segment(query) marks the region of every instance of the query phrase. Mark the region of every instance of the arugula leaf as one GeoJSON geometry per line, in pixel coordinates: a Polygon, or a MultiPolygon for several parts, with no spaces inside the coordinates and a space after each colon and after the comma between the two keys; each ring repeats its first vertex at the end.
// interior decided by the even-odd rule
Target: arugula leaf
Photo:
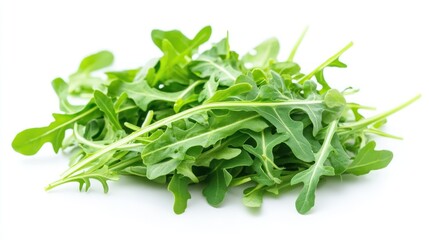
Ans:
{"type": "Polygon", "coordinates": [[[222,61],[220,58],[215,58],[208,56],[203,55],[192,63],[190,67],[191,71],[198,76],[202,78],[206,78],[213,77],[219,82],[219,85],[225,86],[229,86],[233,85],[238,76],[241,75],[241,72],[234,68],[231,63],[222,61]]]}
{"type": "Polygon", "coordinates": [[[263,166],[264,170],[263,170],[269,178],[271,180],[275,183],[280,183],[281,180],[277,177],[280,175],[280,168],[276,164],[274,160],[273,148],[282,143],[288,140],[288,136],[284,134],[272,134],[266,129],[258,133],[250,132],[247,133],[256,141],[256,148],[249,145],[244,145],[243,148],[245,150],[256,157],[260,160],[263,166]]]}
{"type": "Polygon", "coordinates": [[[243,204],[247,207],[253,208],[257,208],[261,207],[263,200],[263,196],[264,192],[262,188],[261,190],[261,185],[258,185],[254,187],[248,188],[244,191],[244,195],[242,199],[243,204]]]}
{"type": "Polygon", "coordinates": [[[120,94],[125,93],[143,110],[146,111],[150,103],[154,101],[161,101],[175,103],[179,99],[183,92],[176,92],[172,93],[168,92],[164,92],[152,87],[150,87],[146,81],[141,81],[129,83],[120,81],[113,81],[109,87],[109,94],[113,96],[120,96],[120,94]]]}
{"type": "Polygon", "coordinates": [[[159,68],[154,77],[147,79],[150,86],[155,86],[159,83],[172,78],[181,83],[187,84],[187,70],[182,67],[189,63],[191,54],[197,50],[199,46],[208,40],[211,34],[211,27],[207,26],[199,31],[195,37],[191,40],[177,30],[170,31],[164,32],[166,31],[156,30],[152,31],[152,39],[157,46],[163,51],[164,55],[159,62],[159,68]]]}
{"type": "Polygon", "coordinates": [[[207,186],[203,189],[203,194],[206,198],[209,204],[213,206],[217,206],[222,203],[227,192],[233,177],[229,172],[228,169],[239,167],[251,166],[253,161],[247,152],[243,151],[237,156],[231,159],[221,161],[216,163],[214,168],[214,172],[208,176],[208,182],[207,186]]]}
{"type": "Polygon", "coordinates": [[[213,206],[218,206],[223,200],[227,191],[229,185],[232,179],[232,178],[231,174],[224,168],[222,168],[217,170],[212,174],[211,174],[206,187],[203,191],[203,194],[206,198],[209,204],[213,206]]]}
{"type": "Polygon", "coordinates": [[[114,58],[112,53],[108,51],[101,51],[99,52],[88,56],[82,60],[80,64],[77,72],[85,72],[87,73],[102,69],[106,67],[111,65],[113,62],[114,58]]]}
{"type": "Polygon", "coordinates": [[[268,63],[269,65],[270,60],[276,60],[278,54],[280,49],[280,45],[277,39],[275,38],[271,38],[263,42],[254,48],[255,54],[249,53],[245,54],[242,59],[242,61],[246,64],[251,64],[252,67],[266,67],[268,63]]]}
{"type": "Polygon", "coordinates": [[[65,132],[67,129],[71,129],[76,122],[85,123],[91,119],[95,118],[99,113],[98,109],[91,104],[88,104],[84,109],[79,112],[72,114],[52,114],[55,120],[49,125],[45,127],[27,129],[17,134],[17,135],[13,141],[12,144],[13,149],[18,152],[25,155],[32,155],[36,154],[43,145],[48,142],[51,142],[53,148],[55,153],[57,153],[61,147],[65,136],[65,132]]]}
{"type": "Polygon", "coordinates": [[[188,190],[188,185],[190,181],[186,178],[177,174],[174,174],[168,185],[168,190],[173,193],[174,197],[174,211],[176,214],[180,214],[184,212],[187,206],[187,202],[191,197],[191,196],[188,190]]]}
{"type": "Polygon", "coordinates": [[[121,130],[122,128],[120,123],[118,117],[116,110],[114,108],[112,100],[100,91],[96,90],[94,93],[94,100],[100,110],[104,113],[107,118],[112,124],[112,125],[115,129],[116,130],[121,130]]]}
{"type": "Polygon", "coordinates": [[[378,151],[374,150],[376,145],[375,141],[370,141],[372,142],[367,143],[363,148],[359,150],[358,154],[352,162],[347,168],[346,172],[355,175],[361,175],[368,174],[370,171],[384,168],[392,161],[393,156],[392,152],[385,150],[378,151]]]}
{"type": "Polygon", "coordinates": [[[61,78],[57,78],[52,81],[52,86],[54,89],[59,99],[60,103],[60,110],[66,113],[74,113],[82,109],[84,107],[82,106],[77,106],[73,105],[68,101],[69,87],[67,83],[61,78]]]}
{"type": "MultiPolygon", "coordinates": [[[[345,67],[347,66],[343,63],[339,61],[339,57],[354,44],[352,43],[354,42],[350,42],[343,48],[337,53],[324,62],[320,65],[314,70],[300,79],[299,80],[300,83],[304,83],[306,81],[310,79],[315,75],[321,72],[324,68],[330,66],[341,67],[345,67]]],[[[330,89],[325,80],[321,78],[318,79],[319,84],[321,84],[324,90],[323,89],[322,94],[326,90],[330,89]]]]}
{"type": "Polygon", "coordinates": [[[303,214],[309,211],[314,205],[316,188],[320,178],[324,175],[329,176],[334,175],[334,169],[330,166],[325,166],[324,164],[333,148],[331,142],[337,127],[338,121],[334,121],[329,124],[325,138],[322,146],[315,156],[315,163],[309,168],[295,175],[291,180],[291,184],[294,185],[302,182],[304,186],[300,193],[296,202],[296,208],[299,213],[303,214]]]}
{"type": "Polygon", "coordinates": [[[202,166],[209,167],[212,160],[217,159],[217,160],[226,159],[226,160],[231,159],[239,155],[243,151],[238,148],[232,148],[242,146],[246,142],[249,137],[244,134],[235,134],[231,136],[214,144],[212,148],[204,152],[200,153],[198,157],[195,160],[195,166],[202,166]]]}
{"type": "Polygon", "coordinates": [[[151,34],[153,42],[162,50],[162,45],[164,40],[168,40],[177,51],[181,53],[189,56],[196,51],[199,46],[207,41],[210,37],[212,31],[210,26],[206,26],[200,30],[192,40],[186,37],[184,34],[177,30],[167,31],[157,30],[153,30],[151,34]]]}
{"type": "Polygon", "coordinates": [[[304,161],[310,162],[314,160],[314,156],[309,141],[304,137],[303,132],[303,126],[302,122],[297,121],[293,120],[290,116],[292,109],[288,107],[261,107],[256,111],[273,125],[276,127],[278,133],[284,134],[287,138],[285,142],[291,149],[295,156],[300,159],[304,161]]]}
{"type": "Polygon", "coordinates": [[[103,167],[94,171],[88,172],[84,172],[82,173],[67,179],[62,179],[53,183],[50,184],[44,189],[49,190],[57,186],[61,185],[65,183],[74,182],[78,182],[79,184],[79,189],[81,192],[85,186],[85,191],[88,191],[91,185],[90,180],[90,179],[94,179],[99,181],[102,185],[104,190],[104,193],[108,193],[109,189],[107,182],[109,180],[117,180],[119,179],[118,175],[110,170],[107,166],[103,166],[103,167]]]}
{"type": "Polygon", "coordinates": [[[208,99],[203,103],[218,102],[223,101],[228,99],[229,98],[233,99],[238,95],[249,92],[252,88],[251,84],[245,83],[238,83],[226,89],[217,91],[208,99]]]}
{"type": "Polygon", "coordinates": [[[97,89],[101,88],[102,80],[101,78],[93,76],[92,72],[102,69],[109,66],[113,63],[114,57],[112,53],[108,51],[101,51],[94,54],[88,56],[84,58],[81,62],[77,71],[73,74],[69,76],[69,93],[76,95],[80,95],[83,93],[92,93],[93,89],[97,89]]]}
{"type": "Polygon", "coordinates": [[[226,115],[214,117],[214,116],[211,117],[209,126],[203,126],[197,123],[193,124],[185,129],[181,128],[180,124],[173,124],[172,127],[168,128],[163,135],[153,142],[149,144],[143,149],[142,154],[143,162],[147,165],[155,164],[167,158],[178,159],[183,159],[186,152],[189,148],[197,146],[207,147],[214,144],[220,140],[233,134],[238,130],[238,126],[243,129],[250,129],[255,131],[259,131],[267,126],[263,120],[257,115],[251,113],[241,112],[231,112],[226,115]],[[234,122],[231,122],[231,119],[238,119],[234,122]]]}

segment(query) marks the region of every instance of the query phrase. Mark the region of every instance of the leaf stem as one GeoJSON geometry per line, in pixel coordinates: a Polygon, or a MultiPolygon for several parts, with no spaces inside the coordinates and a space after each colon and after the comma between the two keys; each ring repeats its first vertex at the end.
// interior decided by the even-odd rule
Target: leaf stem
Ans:
{"type": "Polygon", "coordinates": [[[395,113],[408,106],[419,99],[422,96],[419,94],[406,102],[390,110],[374,116],[369,118],[364,119],[356,122],[355,123],[345,124],[342,126],[338,128],[343,129],[357,130],[366,127],[387,117],[395,113]]]}
{"type": "Polygon", "coordinates": [[[305,28],[301,34],[299,38],[295,44],[287,60],[288,61],[292,62],[297,51],[308,30],[308,26],[306,27],[305,28]]]}
{"type": "Polygon", "coordinates": [[[299,80],[298,79],[298,83],[302,84],[306,81],[310,79],[318,72],[340,57],[341,55],[353,45],[353,42],[349,42],[345,47],[335,54],[328,59],[320,65],[310,73],[306,75],[299,80]]]}

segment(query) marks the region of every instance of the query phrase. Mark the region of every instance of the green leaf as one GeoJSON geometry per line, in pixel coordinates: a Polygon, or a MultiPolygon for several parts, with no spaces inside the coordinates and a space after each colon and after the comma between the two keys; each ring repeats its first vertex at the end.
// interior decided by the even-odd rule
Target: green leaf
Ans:
{"type": "Polygon", "coordinates": [[[57,78],[52,81],[52,86],[54,89],[59,99],[60,103],[60,110],[66,113],[74,113],[81,110],[84,106],[77,106],[73,105],[68,101],[69,87],[67,83],[61,78],[57,78]]]}
{"type": "Polygon", "coordinates": [[[228,189],[228,186],[232,178],[231,174],[225,169],[223,168],[224,169],[220,169],[216,170],[213,174],[211,174],[208,181],[208,185],[204,188],[203,193],[203,194],[206,198],[209,204],[213,206],[218,206],[224,199],[226,193],[228,189]]]}
{"type": "Polygon", "coordinates": [[[345,107],[346,103],[346,101],[344,97],[339,91],[335,89],[330,89],[332,90],[327,91],[326,96],[325,94],[324,101],[325,103],[328,108],[343,107],[345,107]]]}
{"type": "Polygon", "coordinates": [[[155,86],[160,82],[166,82],[164,81],[173,79],[178,82],[183,84],[187,84],[188,78],[187,70],[182,67],[186,65],[191,61],[190,57],[192,53],[196,51],[198,47],[209,39],[211,34],[211,27],[207,26],[201,30],[194,38],[193,40],[190,40],[179,31],[175,30],[166,32],[164,31],[156,30],[152,31],[152,38],[155,44],[162,50],[164,54],[161,58],[159,64],[159,68],[155,75],[151,78],[146,78],[150,86],[155,86]]]}
{"type": "Polygon", "coordinates": [[[227,34],[226,38],[223,39],[217,43],[213,44],[213,47],[210,49],[204,52],[202,55],[206,55],[214,57],[220,57],[220,58],[225,60],[230,58],[232,54],[231,54],[229,42],[229,34],[227,34]]]}
{"type": "Polygon", "coordinates": [[[83,190],[88,191],[91,185],[90,179],[94,179],[99,181],[102,185],[104,190],[104,193],[108,193],[109,189],[107,182],[108,180],[113,181],[119,180],[119,176],[114,172],[110,170],[107,166],[103,166],[103,167],[94,171],[84,172],[69,178],[60,180],[52,183],[48,185],[45,189],[47,191],[52,189],[53,188],[66,183],[73,182],[78,182],[79,184],[79,190],[81,191],[83,190]]]}
{"type": "Polygon", "coordinates": [[[309,168],[297,174],[292,178],[291,182],[292,186],[301,182],[304,184],[304,185],[296,201],[296,207],[298,212],[302,214],[307,212],[314,206],[315,198],[315,193],[319,180],[323,175],[330,176],[334,175],[334,169],[329,166],[325,166],[324,164],[333,148],[331,144],[332,139],[337,128],[338,121],[333,121],[329,126],[322,146],[315,156],[315,163],[309,168]]]}
{"type": "Polygon", "coordinates": [[[249,145],[244,145],[243,148],[248,152],[258,158],[261,162],[264,169],[263,170],[269,178],[271,180],[275,183],[280,183],[280,179],[276,176],[280,175],[274,171],[279,172],[279,167],[275,164],[273,152],[273,148],[280,144],[284,142],[288,139],[288,136],[284,134],[273,134],[268,130],[266,129],[258,133],[247,131],[247,132],[256,142],[256,148],[249,145]]]}
{"type": "Polygon", "coordinates": [[[137,69],[126,70],[122,71],[116,71],[108,72],[104,73],[107,75],[109,81],[112,82],[110,81],[120,80],[126,82],[131,82],[135,80],[137,76],[137,75],[141,70],[141,68],[137,68],[137,69]]]}
{"type": "Polygon", "coordinates": [[[214,170],[208,177],[208,182],[207,186],[203,189],[203,194],[206,198],[209,204],[215,207],[222,203],[227,192],[233,177],[229,172],[228,169],[239,167],[252,166],[253,161],[247,152],[243,151],[237,156],[233,158],[225,160],[218,161],[213,165],[215,165],[214,170]]]}
{"type": "Polygon", "coordinates": [[[279,41],[275,38],[271,38],[263,42],[254,48],[255,54],[249,53],[245,54],[242,59],[243,62],[247,64],[251,64],[251,67],[266,67],[269,63],[270,60],[276,60],[278,54],[280,49],[279,41]]]}
{"type": "Polygon", "coordinates": [[[69,92],[74,95],[83,96],[86,94],[91,94],[96,89],[102,89],[105,87],[101,84],[103,83],[103,79],[99,77],[92,75],[92,72],[96,71],[109,66],[112,64],[114,59],[113,54],[107,51],[101,51],[91,55],[84,58],[80,64],[78,70],[73,74],[69,76],[69,92]]]}
{"type": "Polygon", "coordinates": [[[219,58],[215,58],[208,56],[202,56],[194,61],[190,67],[191,71],[198,76],[202,78],[207,78],[214,77],[219,83],[219,85],[226,86],[230,86],[234,84],[238,76],[243,74],[228,62],[223,61],[219,58]]]}
{"type": "Polygon", "coordinates": [[[93,104],[88,104],[84,109],[79,112],[71,114],[53,114],[54,120],[49,126],[38,128],[33,128],[27,129],[17,134],[12,143],[13,149],[18,152],[25,155],[32,155],[36,154],[43,145],[48,142],[51,142],[54,152],[58,152],[62,145],[65,135],[65,131],[73,127],[74,123],[78,122],[83,124],[92,119],[100,114],[97,108],[93,107],[93,104]]]}
{"type": "Polygon", "coordinates": [[[147,166],[147,178],[151,180],[170,173],[176,169],[179,165],[181,162],[181,160],[175,159],[171,159],[166,161],[153,164],[147,166]]]}
{"type": "Polygon", "coordinates": [[[183,161],[181,161],[179,165],[177,167],[177,173],[189,178],[192,182],[196,183],[200,182],[199,181],[198,177],[194,174],[192,167],[194,166],[195,158],[191,159],[187,159],[183,161]]]}
{"type": "Polygon", "coordinates": [[[115,81],[110,84],[109,89],[109,94],[115,96],[119,96],[125,92],[136,104],[138,106],[145,111],[148,109],[149,104],[155,101],[162,101],[166,102],[175,103],[181,96],[185,90],[177,92],[165,92],[149,86],[147,82],[143,80],[143,81],[128,83],[120,81],[115,81]]]}
{"type": "Polygon", "coordinates": [[[249,137],[244,134],[239,134],[237,133],[229,137],[214,144],[212,148],[206,151],[201,153],[195,160],[195,166],[202,166],[209,167],[211,161],[215,159],[219,160],[224,159],[231,159],[237,157],[241,153],[242,153],[241,149],[237,148],[231,148],[234,147],[241,147],[244,143],[249,137]]]}
{"type": "Polygon", "coordinates": [[[342,145],[341,141],[338,136],[339,135],[335,134],[332,139],[332,140],[331,144],[333,148],[333,153],[332,151],[328,158],[330,163],[334,169],[336,175],[339,175],[345,172],[350,163],[351,159],[349,155],[347,153],[342,145]]]}
{"type": "Polygon", "coordinates": [[[166,31],[158,30],[153,30],[151,35],[152,39],[156,46],[162,50],[162,45],[163,40],[167,40],[171,43],[175,50],[181,53],[185,53],[185,55],[189,55],[196,51],[199,46],[204,43],[210,38],[211,32],[211,26],[206,26],[197,33],[195,37],[191,40],[188,38],[181,32],[177,30],[166,31]]]}
{"type": "MultiPolygon", "coordinates": [[[[126,175],[130,175],[147,178],[146,174],[147,170],[148,169],[144,166],[130,166],[121,170],[120,173],[126,175]]],[[[164,184],[166,183],[166,176],[161,176],[161,177],[154,179],[151,180],[154,181],[154,182],[164,184]]]]}
{"type": "MultiPolygon", "coordinates": [[[[342,66],[345,67],[345,64],[340,64],[339,60],[338,60],[340,56],[352,46],[353,46],[353,42],[350,42],[338,52],[321,64],[315,69],[313,71],[299,79],[299,83],[303,84],[305,81],[310,80],[313,76],[322,71],[325,67],[330,66],[334,66],[338,67],[342,66]]],[[[330,89],[330,87],[326,86],[326,84],[322,82],[319,82],[324,88],[326,90],[330,89]]]]}
{"type": "Polygon", "coordinates": [[[184,212],[187,207],[187,202],[191,197],[191,196],[188,190],[189,179],[178,174],[174,174],[168,185],[168,190],[173,193],[174,197],[174,211],[176,214],[180,214],[184,212]]]}
{"type": "Polygon", "coordinates": [[[122,130],[122,127],[119,121],[117,112],[116,111],[113,104],[112,100],[103,93],[97,90],[94,93],[94,98],[95,102],[99,108],[105,115],[115,129],[116,130],[122,130]]]}
{"type": "Polygon", "coordinates": [[[180,95],[178,96],[173,108],[175,112],[179,112],[183,106],[198,101],[199,94],[195,93],[195,88],[199,85],[204,83],[204,81],[197,81],[192,84],[191,84],[185,89],[181,91],[180,90],[180,95]]]}
{"type": "Polygon", "coordinates": [[[251,84],[245,83],[238,83],[226,89],[217,91],[208,99],[203,103],[217,102],[226,100],[230,99],[234,99],[235,96],[245,93],[249,92],[252,88],[251,84]]]}
{"type": "Polygon", "coordinates": [[[238,167],[247,167],[252,165],[253,161],[253,160],[250,156],[246,151],[241,151],[241,153],[233,158],[223,160],[218,166],[219,168],[230,169],[238,167]]]}
{"type": "Polygon", "coordinates": [[[259,184],[258,186],[252,187],[245,190],[244,191],[244,195],[242,199],[243,204],[247,207],[254,208],[260,208],[262,204],[263,200],[263,198],[264,190],[260,188],[259,184]]]}
{"type": "Polygon", "coordinates": [[[322,94],[331,89],[331,88],[327,82],[326,81],[324,75],[324,69],[327,67],[331,67],[346,68],[347,66],[346,64],[342,63],[339,59],[339,57],[336,58],[336,59],[331,62],[323,68],[316,72],[315,75],[317,82],[322,86],[322,90],[321,88],[320,92],[322,94]]]}
{"type": "Polygon", "coordinates": [[[210,99],[215,93],[216,92],[219,85],[219,84],[218,80],[217,82],[214,76],[211,76],[209,80],[205,82],[203,89],[200,93],[199,96],[198,100],[199,102],[203,102],[203,100],[210,99]]]}
{"type": "Polygon", "coordinates": [[[297,51],[301,43],[304,38],[307,31],[308,31],[308,27],[306,27],[303,31],[299,38],[295,44],[288,58],[288,62],[292,62],[297,51]]]}
{"type": "Polygon", "coordinates": [[[370,171],[385,168],[391,161],[393,157],[392,152],[386,150],[376,151],[375,149],[376,143],[373,141],[366,143],[366,146],[359,150],[358,154],[352,162],[348,167],[346,171],[348,173],[356,175],[361,175],[368,174],[370,171]]]}
{"type": "Polygon", "coordinates": [[[78,69],[78,72],[92,72],[109,66],[113,63],[114,57],[112,53],[108,51],[100,51],[100,52],[90,55],[84,58],[81,62],[78,69]]]}
{"type": "Polygon", "coordinates": [[[255,110],[266,119],[273,125],[276,127],[278,133],[284,134],[288,138],[285,142],[291,149],[295,156],[303,161],[310,162],[314,160],[314,156],[309,141],[304,137],[303,132],[303,126],[302,122],[296,121],[291,118],[290,115],[292,109],[289,107],[262,107],[255,110]]]}
{"type": "Polygon", "coordinates": [[[142,154],[143,162],[148,166],[159,162],[167,158],[178,159],[182,160],[184,157],[187,150],[192,147],[197,146],[208,147],[225,138],[233,134],[240,129],[250,129],[254,131],[260,131],[268,126],[266,124],[258,115],[252,113],[240,112],[230,112],[229,114],[215,117],[213,115],[209,120],[209,126],[203,126],[197,123],[193,124],[188,128],[182,129],[179,125],[175,124],[168,128],[163,135],[153,142],[149,144],[143,149],[142,154]],[[235,121],[230,120],[235,119],[235,121]]]}

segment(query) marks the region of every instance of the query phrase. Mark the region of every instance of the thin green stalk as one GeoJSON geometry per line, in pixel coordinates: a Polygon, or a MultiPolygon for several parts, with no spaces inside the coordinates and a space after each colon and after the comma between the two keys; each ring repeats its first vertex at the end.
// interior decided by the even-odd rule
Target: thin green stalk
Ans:
{"type": "Polygon", "coordinates": [[[339,52],[332,56],[330,58],[320,65],[310,73],[306,75],[299,80],[297,81],[301,84],[310,79],[318,72],[333,62],[338,58],[347,50],[353,45],[353,42],[349,42],[343,49],[342,48],[339,52]]]}
{"type": "Polygon", "coordinates": [[[109,170],[115,171],[123,169],[126,167],[127,167],[142,160],[140,156],[138,156],[133,158],[132,158],[125,161],[122,161],[108,168],[111,169],[109,170]]]}
{"type": "Polygon", "coordinates": [[[422,96],[419,94],[406,102],[390,110],[374,116],[369,118],[363,119],[359,121],[352,123],[342,125],[339,129],[352,130],[356,130],[364,128],[385,118],[397,112],[411,104],[416,101],[422,96]]]}
{"type": "Polygon", "coordinates": [[[306,27],[295,44],[289,56],[287,61],[288,61],[292,62],[297,51],[308,30],[308,27],[306,27]]]}

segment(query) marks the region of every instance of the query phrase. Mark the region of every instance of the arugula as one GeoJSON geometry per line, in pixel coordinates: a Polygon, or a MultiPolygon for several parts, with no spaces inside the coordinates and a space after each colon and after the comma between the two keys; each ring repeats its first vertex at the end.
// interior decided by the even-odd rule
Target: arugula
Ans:
{"type": "Polygon", "coordinates": [[[211,27],[207,26],[200,30],[192,39],[177,30],[166,31],[152,30],[153,43],[161,50],[162,55],[141,68],[105,72],[104,78],[93,73],[113,64],[113,54],[107,51],[98,52],[83,59],[78,68],[68,79],[57,78],[51,83],[58,97],[61,113],[53,114],[54,121],[45,127],[31,128],[18,133],[12,143],[14,150],[25,155],[35,155],[45,143],[50,142],[56,154],[60,149],[70,149],[70,167],[62,174],[60,179],[48,185],[46,190],[71,182],[78,182],[80,190],[88,191],[92,180],[99,181],[107,193],[109,181],[118,180],[120,175],[130,175],[166,185],[174,197],[174,212],[180,214],[184,212],[191,197],[188,189],[191,184],[203,185],[202,193],[210,205],[217,207],[221,205],[231,187],[247,186],[243,193],[243,204],[248,207],[260,207],[266,194],[280,194],[302,183],[302,188],[296,202],[298,213],[307,213],[315,204],[316,191],[320,179],[348,174],[359,176],[386,167],[394,156],[388,150],[375,150],[374,135],[395,138],[399,137],[381,131],[387,117],[416,101],[419,95],[393,109],[368,118],[364,117],[359,111],[368,107],[346,101],[346,95],[353,91],[348,90],[338,91],[329,85],[323,71],[329,67],[345,68],[346,64],[338,60],[353,43],[348,44],[309,73],[303,73],[294,58],[307,30],[300,37],[286,60],[278,60],[280,45],[277,39],[271,38],[258,45],[250,52],[241,57],[231,49],[228,35],[201,53],[197,50],[211,37],[211,27]],[[86,106],[74,105],[68,100],[72,97],[87,100],[86,106]]]}

